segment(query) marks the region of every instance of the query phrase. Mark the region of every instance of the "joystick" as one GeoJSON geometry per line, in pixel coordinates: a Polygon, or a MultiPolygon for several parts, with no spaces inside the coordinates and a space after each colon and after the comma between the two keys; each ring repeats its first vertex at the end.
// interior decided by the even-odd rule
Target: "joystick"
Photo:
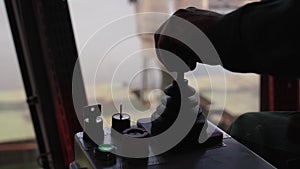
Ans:
{"type": "MultiPolygon", "coordinates": [[[[187,149],[192,149],[196,146],[205,147],[218,146],[222,145],[223,133],[215,129],[211,124],[207,122],[206,118],[202,112],[202,110],[199,105],[199,97],[196,93],[195,89],[188,85],[188,80],[184,79],[184,73],[190,70],[191,64],[193,64],[192,60],[183,62],[182,60],[166,53],[164,54],[158,55],[158,58],[161,62],[169,71],[177,73],[177,76],[170,85],[165,88],[164,92],[166,96],[161,99],[161,104],[157,108],[155,112],[151,115],[151,119],[147,118],[137,120],[137,126],[145,129],[151,136],[155,136],[161,134],[170,128],[175,122],[177,118],[181,115],[188,117],[196,117],[196,119],[190,119],[193,123],[191,126],[191,128],[181,141],[174,147],[169,151],[181,151],[187,149]]],[[[188,123],[191,121],[186,121],[188,123]]]]}
{"type": "Polygon", "coordinates": [[[173,83],[166,87],[164,91],[166,95],[161,101],[161,104],[157,107],[156,111],[152,114],[151,119],[152,126],[151,127],[151,135],[154,136],[162,133],[168,129],[175,121],[180,111],[185,114],[192,113],[197,113],[197,118],[192,128],[185,138],[174,148],[186,148],[186,146],[191,145],[199,144],[198,139],[202,130],[205,125],[206,120],[204,115],[202,114],[202,110],[199,106],[197,97],[196,92],[192,87],[188,85],[188,80],[184,79],[184,75],[182,72],[178,72],[176,80],[173,80],[173,83]]]}

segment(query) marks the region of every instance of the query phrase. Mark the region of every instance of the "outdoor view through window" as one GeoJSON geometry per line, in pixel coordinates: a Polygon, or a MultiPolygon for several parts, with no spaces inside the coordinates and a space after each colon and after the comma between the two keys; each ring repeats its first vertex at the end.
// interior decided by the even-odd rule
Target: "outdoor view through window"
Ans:
{"type": "Polygon", "coordinates": [[[0,123],[0,169],[25,168],[38,168],[36,161],[38,154],[37,145],[35,139],[35,135],[28,107],[26,102],[26,98],[19,66],[11,32],[5,7],[3,0],[0,0],[0,46],[1,50],[0,65],[1,69],[0,74],[0,123]]]}
{"type": "MultiPolygon", "coordinates": [[[[177,0],[155,1],[140,0],[122,1],[97,1],[92,0],[87,3],[80,0],[72,0],[69,5],[78,49],[80,54],[79,58],[85,82],[87,96],[90,104],[100,103],[103,107],[103,115],[106,120],[106,126],[110,126],[110,119],[111,115],[117,112],[120,104],[123,104],[124,110],[132,116],[133,124],[136,119],[151,116],[160,102],[160,98],[163,94],[162,90],[169,84],[170,80],[162,74],[160,70],[161,66],[157,59],[154,50],[153,33],[165,19],[178,9],[192,6],[198,8],[211,10],[225,14],[251,1],[237,0],[177,0]],[[137,34],[148,31],[153,32],[148,34],[137,34]],[[145,13],[146,17],[141,15],[145,13]]],[[[189,82],[199,93],[201,99],[200,102],[204,111],[210,110],[210,120],[218,124],[225,131],[235,118],[241,114],[246,112],[259,110],[259,76],[255,74],[238,74],[227,71],[217,66],[205,66],[198,64],[197,69],[191,73],[187,73],[185,78],[189,80],[189,82]],[[225,110],[223,111],[223,105],[225,105],[225,110]],[[190,75],[194,74],[195,78],[190,75]],[[218,83],[225,80],[226,82],[218,83]]]]}
{"type": "MultiPolygon", "coordinates": [[[[123,103],[123,111],[131,115],[133,122],[140,118],[150,117],[160,103],[160,99],[163,94],[162,90],[168,85],[169,77],[164,75],[158,68],[163,67],[158,61],[154,50],[146,50],[154,47],[153,34],[137,36],[129,36],[124,39],[118,39],[118,33],[122,32],[143,31],[144,27],[154,29],[167,18],[156,15],[143,19],[134,14],[156,12],[168,17],[178,9],[193,6],[198,8],[211,10],[225,14],[252,0],[165,0],[161,1],[143,0],[68,0],[69,6],[83,77],[88,100],[90,104],[100,103],[103,107],[103,113],[106,126],[110,126],[110,116],[118,111],[119,105],[123,103]],[[96,73],[91,67],[97,67],[96,73]],[[87,56],[92,59],[87,61],[87,56]],[[105,53],[105,59],[101,60],[105,53]],[[106,44],[113,44],[112,47],[106,44]]],[[[0,87],[0,140],[0,168],[10,169],[15,168],[39,168],[36,162],[37,154],[37,145],[35,141],[35,135],[27,103],[17,58],[3,0],[0,0],[0,44],[1,50],[0,65],[1,69],[0,76],[1,80],[0,87]],[[11,166],[12,162],[16,166],[11,166]],[[11,156],[16,158],[8,158],[11,156]]],[[[259,76],[255,74],[238,74],[227,71],[218,66],[206,66],[198,64],[196,70],[186,74],[185,78],[189,80],[189,84],[195,88],[199,95],[201,105],[204,111],[208,111],[212,107],[209,119],[218,125],[225,131],[235,118],[244,113],[259,111],[259,76]],[[224,91],[226,96],[224,101],[224,91]]]]}

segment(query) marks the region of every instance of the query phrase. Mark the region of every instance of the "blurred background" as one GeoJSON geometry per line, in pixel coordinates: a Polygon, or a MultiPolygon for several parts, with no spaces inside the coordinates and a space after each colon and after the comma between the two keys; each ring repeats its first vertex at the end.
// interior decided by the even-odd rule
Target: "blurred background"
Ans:
{"type": "MultiPolygon", "coordinates": [[[[103,65],[99,74],[95,75],[89,73],[89,65],[80,57],[82,71],[89,104],[100,103],[103,107],[103,114],[106,121],[105,125],[110,126],[110,115],[117,112],[119,104],[129,102],[135,109],[124,106],[124,110],[135,119],[150,116],[160,102],[160,98],[163,94],[162,90],[170,81],[170,77],[163,75],[161,71],[154,69],[149,69],[139,72],[133,77],[128,77],[126,71],[133,71],[150,66],[160,67],[154,52],[137,53],[121,73],[112,81],[111,73],[113,73],[116,65],[135,51],[154,47],[152,35],[147,36],[139,36],[124,40],[108,54],[115,59],[110,59],[110,64],[103,65]],[[95,78],[95,84],[90,82],[90,78],[95,78]]],[[[4,3],[4,1],[0,0],[0,44],[1,50],[0,65],[1,69],[0,74],[1,81],[0,86],[0,168],[8,169],[17,168],[39,168],[39,157],[35,138],[35,134],[26,100],[23,84],[4,3]]],[[[156,12],[171,14],[178,9],[192,6],[203,9],[211,10],[225,14],[251,1],[247,0],[166,0],[162,1],[156,0],[93,0],[68,0],[78,52],[81,53],[89,39],[101,28],[113,21],[125,16],[129,16],[137,13],[156,12]]],[[[240,74],[229,72],[217,66],[207,66],[199,65],[193,73],[194,79],[190,73],[185,76],[198,92],[202,109],[206,112],[212,107],[209,119],[225,131],[236,117],[247,112],[259,111],[259,76],[255,74],[240,74]],[[224,93],[226,90],[225,109],[223,110],[224,100],[220,99],[224,93]],[[226,86],[222,82],[224,78],[223,70],[225,72],[226,86]],[[210,84],[213,79],[215,85],[210,84]],[[212,73],[208,75],[207,70],[212,73]]],[[[128,27],[137,31],[142,29],[157,26],[164,18],[154,18],[143,20],[136,18],[128,23],[128,27]]],[[[109,36],[113,37],[115,33],[119,28],[111,31],[109,36]]],[[[91,51],[91,56],[97,56],[97,51],[91,51]]],[[[101,47],[101,42],[97,43],[101,47]]]]}

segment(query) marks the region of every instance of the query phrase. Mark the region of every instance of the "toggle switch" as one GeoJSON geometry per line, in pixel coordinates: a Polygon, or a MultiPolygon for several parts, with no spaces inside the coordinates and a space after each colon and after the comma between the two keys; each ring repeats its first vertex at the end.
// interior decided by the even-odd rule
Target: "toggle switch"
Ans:
{"type": "Polygon", "coordinates": [[[122,103],[120,106],[120,112],[113,115],[112,118],[112,128],[118,132],[121,133],[126,129],[130,128],[130,118],[129,114],[123,113],[122,110],[122,103]]]}

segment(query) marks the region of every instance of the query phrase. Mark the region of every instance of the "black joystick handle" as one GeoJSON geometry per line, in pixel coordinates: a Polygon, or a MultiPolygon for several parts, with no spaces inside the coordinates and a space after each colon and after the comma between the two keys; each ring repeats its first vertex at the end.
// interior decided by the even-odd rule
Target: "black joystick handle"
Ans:
{"type": "Polygon", "coordinates": [[[199,105],[198,100],[199,99],[196,93],[195,89],[188,85],[188,81],[184,79],[184,72],[178,72],[176,80],[173,81],[173,83],[165,88],[164,92],[166,95],[161,101],[161,103],[151,117],[152,124],[151,129],[151,135],[154,136],[162,133],[168,129],[174,123],[177,118],[180,111],[183,111],[184,114],[195,113],[197,114],[197,118],[192,128],[185,138],[181,142],[177,147],[187,147],[184,145],[189,145],[198,144],[198,139],[200,135],[201,131],[204,126],[206,120],[199,105]]]}

